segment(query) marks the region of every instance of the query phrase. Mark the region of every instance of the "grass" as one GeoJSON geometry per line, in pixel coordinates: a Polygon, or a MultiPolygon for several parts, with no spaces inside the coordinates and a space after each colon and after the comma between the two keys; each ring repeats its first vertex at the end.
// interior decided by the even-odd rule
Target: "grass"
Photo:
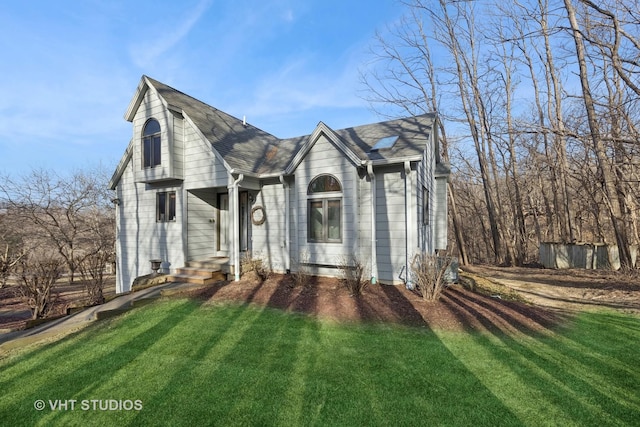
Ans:
{"type": "Polygon", "coordinates": [[[637,348],[640,331],[639,318],[606,312],[579,314],[568,326],[549,335],[518,335],[466,333],[383,325],[340,324],[274,310],[234,305],[204,305],[189,299],[163,300],[98,323],[63,340],[16,353],[0,361],[0,425],[346,425],[636,425],[640,417],[640,353],[637,348]],[[82,409],[82,400],[140,401],[142,410],[104,410],[82,409]],[[57,400],[77,400],[74,410],[52,410],[48,403],[57,400]],[[40,399],[46,402],[46,409],[37,412],[33,403],[40,399]]]}

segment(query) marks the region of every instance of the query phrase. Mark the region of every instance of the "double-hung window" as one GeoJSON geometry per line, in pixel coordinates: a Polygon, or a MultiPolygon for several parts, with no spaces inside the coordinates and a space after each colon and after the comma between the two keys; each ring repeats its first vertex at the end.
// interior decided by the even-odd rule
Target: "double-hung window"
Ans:
{"type": "Polygon", "coordinates": [[[176,220],[176,191],[170,192],[157,192],[156,214],[156,218],[157,222],[171,222],[176,220]]]}
{"type": "Polygon", "coordinates": [[[146,122],[144,127],[142,140],[143,144],[143,168],[151,168],[161,164],[161,130],[159,122],[155,119],[151,119],[146,122]]]}
{"type": "Polygon", "coordinates": [[[334,242],[338,243],[342,241],[342,190],[341,185],[338,179],[331,175],[323,174],[314,178],[309,185],[308,190],[308,242],[334,242]]]}

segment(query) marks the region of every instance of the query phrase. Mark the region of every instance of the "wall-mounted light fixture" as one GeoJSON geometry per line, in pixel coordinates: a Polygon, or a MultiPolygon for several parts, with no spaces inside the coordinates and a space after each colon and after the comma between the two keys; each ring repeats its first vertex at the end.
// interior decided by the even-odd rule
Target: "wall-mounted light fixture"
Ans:
{"type": "Polygon", "coordinates": [[[121,200],[119,198],[115,198],[110,201],[115,205],[118,206],[121,204],[121,200]]]}

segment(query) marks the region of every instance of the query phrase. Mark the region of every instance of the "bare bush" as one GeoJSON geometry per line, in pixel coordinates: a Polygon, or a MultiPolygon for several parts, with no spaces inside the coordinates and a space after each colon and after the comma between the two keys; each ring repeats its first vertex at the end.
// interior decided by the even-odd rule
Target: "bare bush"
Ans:
{"type": "Polygon", "coordinates": [[[254,272],[259,279],[263,282],[268,279],[271,273],[271,269],[269,267],[268,262],[261,257],[256,257],[252,256],[251,252],[247,251],[245,254],[241,263],[242,266],[241,269],[244,272],[254,272]]]}
{"type": "Polygon", "coordinates": [[[369,282],[366,278],[367,266],[360,258],[355,255],[348,256],[339,257],[338,263],[338,267],[342,274],[342,281],[352,296],[360,295],[364,289],[365,289],[369,282]]]}
{"type": "Polygon", "coordinates": [[[46,317],[52,310],[55,302],[52,291],[56,282],[61,276],[64,261],[57,257],[49,255],[33,255],[21,260],[22,272],[20,276],[20,281],[17,287],[17,291],[26,301],[32,311],[32,319],[38,319],[46,317]]]}
{"type": "Polygon", "coordinates": [[[311,272],[308,266],[309,256],[307,252],[302,252],[297,259],[293,260],[296,267],[291,273],[293,280],[293,287],[299,287],[303,286],[308,283],[311,276],[311,272]]]}
{"type": "Polygon", "coordinates": [[[86,257],[78,266],[88,298],[88,305],[96,305],[103,304],[105,301],[104,293],[105,279],[105,267],[112,257],[107,251],[100,251],[90,256],[86,257]]]}
{"type": "Polygon", "coordinates": [[[452,263],[452,258],[449,256],[440,256],[433,254],[420,253],[414,256],[411,265],[411,271],[412,279],[417,290],[424,300],[429,301],[436,301],[441,295],[446,283],[445,278],[448,269],[452,263]]]}

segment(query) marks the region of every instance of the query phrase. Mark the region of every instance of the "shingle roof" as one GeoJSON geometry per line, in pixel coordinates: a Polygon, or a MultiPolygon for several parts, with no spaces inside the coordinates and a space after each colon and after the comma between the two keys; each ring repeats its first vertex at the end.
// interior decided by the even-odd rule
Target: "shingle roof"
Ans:
{"type": "Polygon", "coordinates": [[[334,131],[354,152],[361,160],[387,160],[411,158],[421,156],[429,139],[436,114],[429,113],[422,115],[370,124],[349,128],[334,131]],[[395,143],[389,148],[371,151],[375,144],[382,138],[398,136],[395,143]]]}
{"type": "MultiPolygon", "coordinates": [[[[198,100],[156,80],[145,76],[148,81],[171,107],[181,109],[193,122],[230,167],[239,171],[261,174],[273,174],[283,172],[303,145],[309,140],[310,135],[286,139],[280,139],[266,132],[198,100]]],[[[421,155],[428,140],[435,118],[434,113],[332,131],[335,137],[339,138],[360,160],[388,160],[413,158],[421,155]],[[370,151],[377,141],[387,136],[398,136],[398,140],[389,148],[370,151]]]]}

